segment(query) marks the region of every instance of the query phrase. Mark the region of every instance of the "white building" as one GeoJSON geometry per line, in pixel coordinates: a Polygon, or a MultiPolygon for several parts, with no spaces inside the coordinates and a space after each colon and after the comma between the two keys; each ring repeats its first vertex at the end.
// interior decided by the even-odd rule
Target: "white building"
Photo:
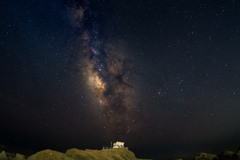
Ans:
{"type": "Polygon", "coordinates": [[[107,147],[103,146],[103,149],[107,149],[116,148],[124,148],[128,150],[128,147],[124,147],[124,142],[119,142],[118,140],[115,144],[114,142],[112,147],[112,140],[111,142],[111,147],[107,147]]]}
{"type": "Polygon", "coordinates": [[[113,148],[124,148],[124,142],[121,142],[117,141],[117,142],[113,144],[113,148]]]}

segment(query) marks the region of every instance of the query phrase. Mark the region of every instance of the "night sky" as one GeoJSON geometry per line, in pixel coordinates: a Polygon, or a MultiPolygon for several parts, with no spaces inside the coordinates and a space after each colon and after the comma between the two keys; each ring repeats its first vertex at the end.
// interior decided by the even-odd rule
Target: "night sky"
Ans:
{"type": "Polygon", "coordinates": [[[1,150],[31,154],[44,149],[51,149],[63,152],[70,148],[87,149],[100,149],[104,146],[110,146],[110,140],[123,142],[139,158],[187,158],[197,156],[200,152],[219,153],[223,150],[229,150],[236,151],[240,143],[240,2],[236,0],[110,0],[4,0],[0,2],[0,142],[1,150]]]}

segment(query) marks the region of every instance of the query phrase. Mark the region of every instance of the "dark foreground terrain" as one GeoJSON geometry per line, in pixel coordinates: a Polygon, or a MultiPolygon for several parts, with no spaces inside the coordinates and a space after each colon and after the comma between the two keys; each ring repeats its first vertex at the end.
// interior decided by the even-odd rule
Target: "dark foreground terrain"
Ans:
{"type": "Polygon", "coordinates": [[[49,149],[38,152],[26,158],[25,156],[17,153],[18,154],[8,154],[4,151],[1,152],[0,156],[0,160],[49,160],[142,160],[136,158],[134,153],[124,148],[109,149],[95,150],[85,149],[87,150],[79,150],[74,148],[66,151],[66,153],[63,153],[49,149]]]}
{"type": "MultiPolygon", "coordinates": [[[[63,153],[49,149],[38,152],[26,158],[25,156],[18,153],[16,154],[11,153],[7,153],[3,150],[0,154],[0,160],[144,160],[142,159],[137,159],[132,151],[130,151],[124,148],[107,149],[97,150],[92,150],[88,149],[84,150],[79,150],[74,148],[66,151],[66,153],[63,153]]],[[[215,154],[202,153],[198,156],[192,159],[195,160],[240,160],[240,147],[237,152],[228,151],[224,151],[217,155],[215,154]]],[[[183,160],[181,159],[173,159],[176,160],[183,160]]]]}

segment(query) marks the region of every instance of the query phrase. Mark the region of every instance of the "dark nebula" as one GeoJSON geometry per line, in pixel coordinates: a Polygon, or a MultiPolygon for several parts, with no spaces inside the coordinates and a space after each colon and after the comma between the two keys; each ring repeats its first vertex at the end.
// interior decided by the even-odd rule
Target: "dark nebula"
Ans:
{"type": "Polygon", "coordinates": [[[106,127],[109,133],[111,133],[114,138],[128,134],[130,132],[136,132],[136,128],[133,128],[133,119],[137,119],[136,109],[137,109],[134,103],[135,99],[134,91],[135,87],[131,84],[135,76],[133,67],[130,61],[126,57],[124,51],[116,50],[119,46],[114,46],[114,44],[102,39],[105,28],[100,27],[102,22],[99,22],[99,19],[104,19],[104,14],[100,14],[102,9],[96,8],[96,2],[90,2],[82,1],[81,3],[75,2],[68,3],[69,16],[72,17],[72,21],[73,26],[76,26],[76,36],[80,44],[83,44],[80,49],[85,53],[80,61],[85,64],[86,68],[85,67],[84,80],[89,86],[90,90],[89,94],[94,95],[93,98],[96,104],[96,109],[102,120],[102,125],[106,127]]]}

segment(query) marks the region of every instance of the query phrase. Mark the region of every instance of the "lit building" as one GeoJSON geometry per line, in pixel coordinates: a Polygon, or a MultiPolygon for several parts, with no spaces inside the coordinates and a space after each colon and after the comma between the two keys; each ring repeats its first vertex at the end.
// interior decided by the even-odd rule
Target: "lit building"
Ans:
{"type": "Polygon", "coordinates": [[[124,142],[119,142],[118,140],[115,144],[114,142],[112,146],[112,140],[111,142],[111,147],[105,147],[104,145],[103,149],[107,149],[116,148],[124,148],[128,150],[128,147],[124,147],[124,142]]]}

